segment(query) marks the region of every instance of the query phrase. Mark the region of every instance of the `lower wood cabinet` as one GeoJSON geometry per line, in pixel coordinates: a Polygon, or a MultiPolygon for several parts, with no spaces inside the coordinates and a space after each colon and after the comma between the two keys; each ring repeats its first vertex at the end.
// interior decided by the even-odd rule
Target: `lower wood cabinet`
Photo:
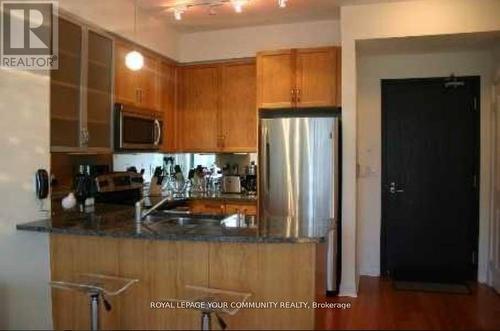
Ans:
{"type": "MultiPolygon", "coordinates": [[[[101,304],[101,328],[105,330],[115,329],[180,329],[195,330],[200,329],[200,312],[187,309],[152,309],[151,303],[181,298],[185,292],[186,285],[192,285],[251,293],[250,302],[272,301],[277,302],[313,302],[324,289],[321,273],[324,245],[313,243],[233,243],[170,241],[155,241],[140,239],[123,239],[87,236],[57,235],[52,234],[50,238],[51,280],[60,280],[78,273],[93,273],[138,279],[136,283],[120,295],[108,298],[112,306],[112,311],[106,311],[101,304]]],[[[313,309],[278,309],[243,309],[234,316],[224,316],[229,329],[315,329],[315,313],[313,309]]],[[[82,293],[52,288],[52,309],[54,328],[59,330],[78,329],[89,329],[89,311],[88,296],[82,293]]]]}
{"type": "Polygon", "coordinates": [[[229,215],[234,214],[240,212],[244,213],[250,216],[257,216],[257,207],[256,203],[249,202],[241,203],[235,203],[222,201],[212,200],[191,200],[188,205],[191,212],[197,214],[229,215]]]}
{"type": "Polygon", "coordinates": [[[240,212],[250,216],[256,216],[257,214],[257,208],[256,204],[243,204],[227,203],[225,206],[225,214],[230,215],[230,214],[234,214],[240,212]]]}
{"type": "Polygon", "coordinates": [[[193,200],[188,202],[189,209],[192,213],[199,214],[203,214],[224,215],[225,213],[225,205],[222,201],[202,200],[193,200]]]}

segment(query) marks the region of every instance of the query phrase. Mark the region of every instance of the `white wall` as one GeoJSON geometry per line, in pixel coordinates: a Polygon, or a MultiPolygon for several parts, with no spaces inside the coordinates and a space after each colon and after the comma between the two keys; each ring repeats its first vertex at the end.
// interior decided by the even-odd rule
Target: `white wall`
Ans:
{"type": "Polygon", "coordinates": [[[357,71],[358,149],[358,160],[360,172],[358,179],[358,241],[360,274],[378,276],[380,271],[381,192],[381,89],[380,79],[405,78],[445,77],[453,73],[458,76],[481,76],[481,143],[480,226],[478,280],[482,282],[486,282],[488,253],[488,231],[490,215],[491,173],[491,89],[493,82],[492,74],[493,70],[491,51],[479,51],[447,52],[420,54],[377,55],[358,55],[357,71]]]}
{"type": "MultiPolygon", "coordinates": [[[[0,165],[0,276],[0,329],[48,329],[52,328],[50,294],[48,286],[49,276],[49,251],[48,238],[46,234],[29,233],[16,231],[15,225],[45,217],[46,213],[39,212],[39,204],[35,197],[33,182],[34,173],[39,168],[49,168],[49,78],[47,73],[36,73],[4,69],[0,69],[0,150],[2,154],[0,165]]],[[[51,208],[47,205],[43,208],[51,208]]]]}
{"type": "Polygon", "coordinates": [[[297,23],[238,28],[213,31],[189,33],[181,35],[179,45],[179,62],[190,62],[247,57],[255,56],[258,51],[279,49],[336,45],[340,44],[339,20],[329,20],[327,21],[305,22],[297,23]]]}
{"type": "Polygon", "coordinates": [[[168,26],[166,22],[162,19],[149,15],[139,8],[137,18],[137,37],[134,36],[134,1],[130,0],[59,0],[59,7],[102,28],[115,33],[136,42],[170,58],[177,60],[178,56],[177,52],[179,36],[177,32],[168,26]]]}
{"type": "Polygon", "coordinates": [[[343,264],[340,294],[356,296],[359,280],[357,239],[357,180],[356,175],[357,153],[357,87],[356,40],[429,35],[436,35],[496,31],[500,30],[500,1],[494,0],[422,0],[418,1],[396,2],[364,5],[346,6],[341,8],[342,71],[343,152],[342,231],[342,258],[343,264]]]}

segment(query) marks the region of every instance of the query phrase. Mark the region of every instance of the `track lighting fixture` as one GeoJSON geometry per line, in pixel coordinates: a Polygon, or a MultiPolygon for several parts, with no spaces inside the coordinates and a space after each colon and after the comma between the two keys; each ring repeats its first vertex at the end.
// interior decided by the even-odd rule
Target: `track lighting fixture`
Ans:
{"type": "MultiPolygon", "coordinates": [[[[175,5],[170,7],[166,7],[166,10],[173,13],[174,18],[179,21],[182,20],[182,16],[186,11],[192,7],[208,7],[207,13],[210,15],[215,15],[216,13],[215,8],[226,4],[230,4],[233,6],[235,13],[242,13],[244,6],[251,2],[253,0],[196,0],[198,1],[190,0],[183,0],[185,1],[180,1],[175,5]]],[[[288,0],[277,0],[278,6],[281,8],[286,8],[288,0]]]]}

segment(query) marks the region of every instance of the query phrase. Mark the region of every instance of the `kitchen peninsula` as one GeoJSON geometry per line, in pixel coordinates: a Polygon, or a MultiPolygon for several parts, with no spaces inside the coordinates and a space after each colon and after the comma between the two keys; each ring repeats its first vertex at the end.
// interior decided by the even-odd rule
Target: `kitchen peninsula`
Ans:
{"type": "MultiPolygon", "coordinates": [[[[102,329],[199,329],[200,314],[196,310],[173,309],[151,309],[151,303],[182,297],[187,284],[197,286],[251,293],[250,302],[313,302],[320,293],[324,293],[323,278],[324,245],[322,236],[305,236],[294,225],[293,221],[272,227],[261,224],[258,228],[221,226],[220,221],[224,216],[208,215],[190,215],[190,222],[178,223],[182,216],[171,213],[161,216],[161,211],[147,218],[141,223],[135,223],[133,207],[97,204],[94,213],[63,212],[55,214],[49,219],[18,225],[18,230],[50,232],[51,280],[64,279],[78,273],[92,273],[138,279],[138,283],[121,295],[110,299],[112,311],[101,309],[102,329]]],[[[277,309],[243,309],[234,316],[223,316],[230,329],[314,329],[314,309],[277,309]]],[[[60,290],[53,290],[53,316],[55,329],[88,329],[88,299],[84,294],[60,290]]]]}

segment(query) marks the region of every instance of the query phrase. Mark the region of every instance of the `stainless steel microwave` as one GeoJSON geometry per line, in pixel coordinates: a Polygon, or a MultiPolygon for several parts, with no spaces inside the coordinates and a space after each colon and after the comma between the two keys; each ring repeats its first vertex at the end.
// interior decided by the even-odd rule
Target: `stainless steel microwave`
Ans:
{"type": "Polygon", "coordinates": [[[125,104],[116,103],[114,108],[115,116],[114,128],[115,132],[115,150],[143,150],[154,151],[159,149],[162,143],[163,131],[163,114],[156,112],[149,112],[124,105],[125,104]]]}

